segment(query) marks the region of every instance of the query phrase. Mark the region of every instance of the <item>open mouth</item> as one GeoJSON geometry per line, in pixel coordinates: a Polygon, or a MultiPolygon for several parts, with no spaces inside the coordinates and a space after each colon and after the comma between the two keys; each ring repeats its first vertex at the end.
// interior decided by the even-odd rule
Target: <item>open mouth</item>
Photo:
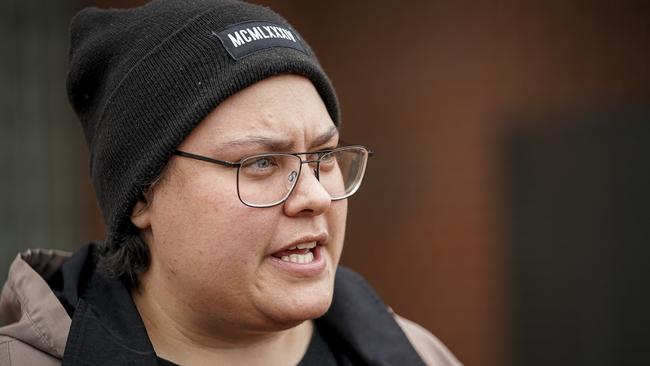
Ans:
{"type": "Polygon", "coordinates": [[[307,264],[312,262],[318,258],[319,252],[319,248],[317,242],[313,241],[315,242],[302,243],[275,253],[272,256],[279,259],[284,262],[294,263],[299,264],[307,264]]]}

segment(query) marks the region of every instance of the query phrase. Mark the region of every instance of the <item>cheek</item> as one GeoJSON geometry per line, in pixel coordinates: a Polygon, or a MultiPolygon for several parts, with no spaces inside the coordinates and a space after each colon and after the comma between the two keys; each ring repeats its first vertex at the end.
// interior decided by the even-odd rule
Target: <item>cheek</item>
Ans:
{"type": "Polygon", "coordinates": [[[169,191],[164,203],[157,206],[156,219],[152,224],[153,243],[156,247],[152,252],[166,269],[167,275],[184,273],[183,277],[197,285],[219,279],[224,280],[239,281],[244,280],[241,273],[261,260],[277,226],[271,211],[251,208],[242,204],[237,197],[235,190],[224,189],[220,190],[214,189],[210,186],[200,186],[194,185],[195,189],[185,189],[181,191],[169,191]]]}
{"type": "Polygon", "coordinates": [[[331,236],[332,254],[334,264],[337,265],[339,261],[343,247],[346,229],[347,213],[347,200],[333,202],[331,208],[327,214],[328,222],[328,230],[331,236]]]}

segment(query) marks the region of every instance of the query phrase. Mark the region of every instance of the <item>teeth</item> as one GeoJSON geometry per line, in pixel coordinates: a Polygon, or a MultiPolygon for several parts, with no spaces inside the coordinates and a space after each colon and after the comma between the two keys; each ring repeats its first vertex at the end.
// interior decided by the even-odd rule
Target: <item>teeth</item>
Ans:
{"type": "Polygon", "coordinates": [[[306,249],[311,249],[317,246],[316,242],[311,242],[309,243],[302,243],[292,247],[288,248],[287,249],[287,250],[306,249]]]}
{"type": "Polygon", "coordinates": [[[309,252],[305,254],[292,254],[288,256],[282,256],[281,259],[282,261],[301,264],[311,263],[314,259],[314,256],[312,252],[309,252]]]}
{"type": "Polygon", "coordinates": [[[316,247],[316,242],[311,242],[309,243],[304,243],[297,245],[297,248],[300,249],[311,249],[315,247],[316,247]]]}

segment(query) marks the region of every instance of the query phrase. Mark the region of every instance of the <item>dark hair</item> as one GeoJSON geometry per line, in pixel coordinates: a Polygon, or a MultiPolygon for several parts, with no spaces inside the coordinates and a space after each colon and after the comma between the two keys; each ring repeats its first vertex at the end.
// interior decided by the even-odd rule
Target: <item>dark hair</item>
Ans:
{"type": "Polygon", "coordinates": [[[139,276],[148,269],[150,262],[150,252],[147,244],[140,236],[137,232],[126,236],[120,241],[106,242],[99,247],[97,263],[97,267],[105,274],[111,278],[118,279],[125,283],[129,288],[137,288],[139,284],[139,276]]]}
{"type": "MultiPolygon", "coordinates": [[[[107,240],[99,247],[97,258],[97,268],[110,278],[121,280],[128,288],[137,288],[139,284],[139,276],[148,270],[151,257],[148,245],[142,237],[138,228],[131,224],[128,231],[122,236],[107,240]]],[[[138,201],[146,202],[145,208],[149,206],[151,202],[153,189],[165,176],[167,169],[166,165],[160,174],[155,177],[152,181],[144,185],[138,201]]]]}

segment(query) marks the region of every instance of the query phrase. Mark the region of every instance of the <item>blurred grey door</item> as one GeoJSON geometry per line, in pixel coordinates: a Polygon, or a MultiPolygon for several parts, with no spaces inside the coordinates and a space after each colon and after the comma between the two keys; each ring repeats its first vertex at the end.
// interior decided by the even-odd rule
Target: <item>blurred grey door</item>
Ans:
{"type": "Polygon", "coordinates": [[[605,111],[592,111],[550,115],[536,118],[556,119],[551,124],[537,123],[536,127],[514,133],[508,144],[508,154],[511,195],[511,240],[514,285],[516,365],[649,365],[650,359],[648,353],[650,337],[650,265],[650,109],[645,107],[605,111]]]}

